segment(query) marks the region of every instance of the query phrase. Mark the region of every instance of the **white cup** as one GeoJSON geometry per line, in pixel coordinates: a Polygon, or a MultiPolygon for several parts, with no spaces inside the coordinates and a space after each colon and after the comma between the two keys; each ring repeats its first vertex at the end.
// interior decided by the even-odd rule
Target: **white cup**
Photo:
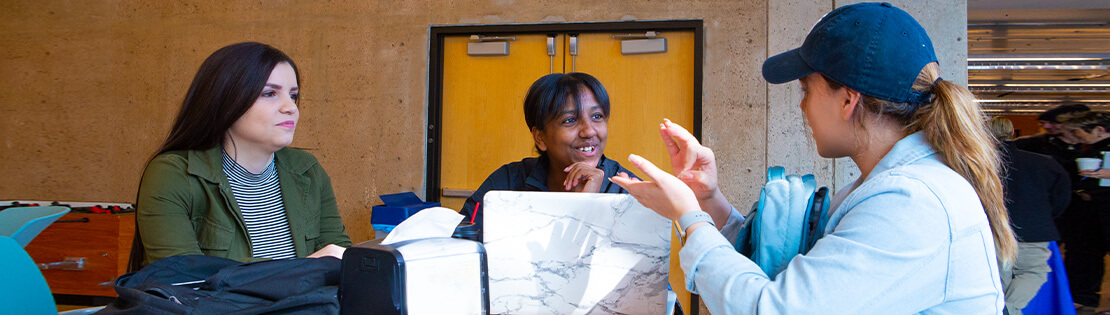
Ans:
{"type": "Polygon", "coordinates": [[[1102,160],[1097,158],[1077,158],[1076,161],[1078,165],[1079,170],[1092,170],[1100,168],[1101,164],[1102,164],[1102,160]]]}

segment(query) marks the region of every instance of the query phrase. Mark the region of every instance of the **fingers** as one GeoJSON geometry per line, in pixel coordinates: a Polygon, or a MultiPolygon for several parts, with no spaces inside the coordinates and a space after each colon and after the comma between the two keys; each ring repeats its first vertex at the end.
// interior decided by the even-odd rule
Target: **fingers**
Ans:
{"type": "Polygon", "coordinates": [[[604,176],[604,171],[583,162],[577,162],[566,168],[565,167],[564,172],[568,172],[563,184],[565,190],[569,191],[580,184],[588,184],[592,181],[596,181],[604,176]]]}
{"type": "Polygon", "coordinates": [[[671,136],[667,129],[666,122],[670,121],[665,119],[665,122],[660,124],[660,128],[659,131],[662,138],[667,149],[669,156],[672,158],[678,154],[681,148],[677,144],[671,136]]]}
{"type": "Polygon", "coordinates": [[[626,189],[630,187],[643,182],[639,179],[630,177],[627,173],[621,172],[616,176],[611,177],[610,180],[611,181],[626,189]]]}
{"type": "Polygon", "coordinates": [[[663,123],[667,132],[669,136],[677,140],[678,144],[684,147],[689,147],[693,145],[697,145],[700,146],[700,144],[696,138],[691,133],[681,126],[670,121],[665,119],[663,123]]]}
{"type": "Polygon", "coordinates": [[[672,176],[657,167],[652,163],[642,157],[635,154],[629,154],[629,161],[638,169],[644,172],[647,177],[653,181],[657,181],[659,178],[663,178],[666,176],[672,176]]]}

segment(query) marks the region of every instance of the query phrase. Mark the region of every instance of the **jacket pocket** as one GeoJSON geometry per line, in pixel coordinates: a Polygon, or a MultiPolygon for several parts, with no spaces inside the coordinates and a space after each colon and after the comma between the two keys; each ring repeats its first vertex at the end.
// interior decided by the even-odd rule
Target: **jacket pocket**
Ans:
{"type": "Polygon", "coordinates": [[[318,228],[309,228],[305,233],[305,244],[306,248],[310,251],[310,254],[318,250],[318,245],[319,237],[320,233],[318,228]]]}
{"type": "Polygon", "coordinates": [[[197,235],[198,245],[206,255],[215,256],[226,256],[226,254],[221,255],[217,253],[228,251],[231,243],[231,239],[234,231],[229,227],[222,225],[207,218],[204,218],[197,235]]]}

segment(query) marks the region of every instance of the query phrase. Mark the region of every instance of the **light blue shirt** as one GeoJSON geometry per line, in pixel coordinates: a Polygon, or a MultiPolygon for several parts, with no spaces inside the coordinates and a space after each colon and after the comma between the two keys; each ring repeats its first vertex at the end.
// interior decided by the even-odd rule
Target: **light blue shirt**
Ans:
{"type": "Polygon", "coordinates": [[[1001,314],[1004,304],[991,229],[975,190],[965,179],[941,162],[920,132],[899,141],[874,169],[866,180],[858,180],[835,196],[826,235],[805,255],[799,255],[772,281],[748,258],[736,252],[723,233],[734,239],[739,214],[734,211],[726,227],[719,232],[712,228],[699,228],[690,234],[680,254],[681,267],[685,271],[687,289],[699,293],[712,314],[1001,314]]]}

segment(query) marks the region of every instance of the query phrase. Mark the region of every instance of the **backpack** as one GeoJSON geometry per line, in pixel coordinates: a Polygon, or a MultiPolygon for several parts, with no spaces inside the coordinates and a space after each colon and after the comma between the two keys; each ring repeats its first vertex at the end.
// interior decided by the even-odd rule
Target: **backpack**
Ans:
{"type": "Polygon", "coordinates": [[[123,275],[117,279],[115,287],[119,297],[96,314],[266,314],[271,313],[294,314],[339,314],[339,304],[337,293],[340,280],[341,260],[332,257],[270,260],[248,263],[223,258],[199,255],[183,255],[165,258],[146,266],[141,270],[123,275]]]}
{"type": "Polygon", "coordinates": [[[816,181],[812,173],[802,176],[785,174],[785,167],[773,166],[767,170],[767,182],[762,188],[759,200],[754,205],[738,234],[734,249],[752,260],[772,279],[783,270],[794,256],[807,253],[824,234],[829,217],[828,189],[824,187],[817,188],[816,181]]]}

